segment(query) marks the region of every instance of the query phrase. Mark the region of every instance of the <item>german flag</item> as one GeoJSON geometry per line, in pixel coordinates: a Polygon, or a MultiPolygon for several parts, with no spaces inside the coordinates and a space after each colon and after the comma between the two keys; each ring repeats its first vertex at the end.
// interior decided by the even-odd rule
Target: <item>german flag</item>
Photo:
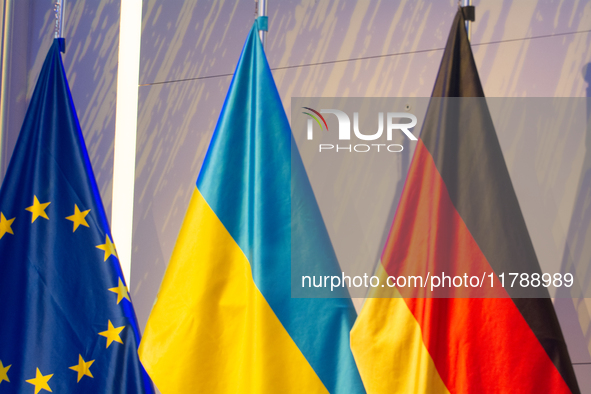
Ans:
{"type": "Polygon", "coordinates": [[[477,298],[485,293],[445,293],[449,298],[421,297],[405,288],[394,288],[397,297],[367,299],[351,333],[351,344],[367,393],[578,393],[579,389],[556,315],[546,289],[541,286],[533,291],[501,288],[497,275],[510,272],[534,274],[541,272],[510,178],[484,97],[483,91],[465,29],[465,20],[460,9],[455,17],[444,53],[420,139],[417,144],[403,193],[382,255],[379,276],[448,271],[451,274],[494,273],[494,298],[477,298]],[[473,97],[473,100],[445,99],[473,97]]]}

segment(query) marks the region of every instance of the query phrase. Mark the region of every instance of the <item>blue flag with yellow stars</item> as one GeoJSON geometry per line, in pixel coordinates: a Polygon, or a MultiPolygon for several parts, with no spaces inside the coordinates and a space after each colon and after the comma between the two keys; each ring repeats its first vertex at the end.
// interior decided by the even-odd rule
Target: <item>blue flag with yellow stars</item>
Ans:
{"type": "Polygon", "coordinates": [[[63,39],[55,39],[44,63],[26,114],[23,125],[0,191],[0,393],[153,393],[153,388],[138,359],[137,350],[140,338],[137,322],[86,149],[62,63],[60,50],[64,45],[63,39]]]}

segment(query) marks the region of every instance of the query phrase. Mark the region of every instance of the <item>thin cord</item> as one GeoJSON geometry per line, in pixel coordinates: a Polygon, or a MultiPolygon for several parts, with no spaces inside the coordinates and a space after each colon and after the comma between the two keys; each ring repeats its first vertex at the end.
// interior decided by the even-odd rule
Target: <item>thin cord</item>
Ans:
{"type": "MultiPolygon", "coordinates": [[[[414,51],[402,52],[391,54],[379,55],[362,57],[339,60],[321,62],[272,68],[271,69],[272,71],[315,66],[341,63],[361,60],[365,60],[382,58],[413,54],[433,52],[443,50],[446,48],[432,48],[434,49],[429,49],[414,51]]],[[[513,39],[494,41],[483,43],[471,44],[472,47],[487,45],[529,40],[554,37],[565,36],[575,34],[590,33],[591,29],[580,31],[545,35],[513,39]]],[[[138,86],[148,86],[179,82],[193,81],[216,78],[232,76],[233,72],[226,74],[221,74],[199,77],[174,80],[141,84],[138,86]]]]}

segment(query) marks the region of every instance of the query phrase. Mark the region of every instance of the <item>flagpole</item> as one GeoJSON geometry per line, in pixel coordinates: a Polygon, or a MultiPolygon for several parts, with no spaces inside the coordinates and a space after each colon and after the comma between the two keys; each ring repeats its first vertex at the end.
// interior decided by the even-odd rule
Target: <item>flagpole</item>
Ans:
{"type": "Polygon", "coordinates": [[[55,6],[55,14],[56,18],[55,27],[55,38],[63,38],[63,17],[65,5],[65,0],[57,0],[55,6]]]}
{"type": "MultiPolygon", "coordinates": [[[[257,17],[266,17],[267,15],[267,0],[255,0],[255,5],[257,12],[257,17]]],[[[266,32],[265,30],[260,30],[259,33],[260,39],[264,49],[265,46],[266,32]]]]}
{"type": "Polygon", "coordinates": [[[464,0],[464,6],[462,7],[465,12],[464,13],[466,20],[465,24],[468,37],[468,40],[471,41],[471,36],[472,28],[471,24],[475,19],[475,13],[474,6],[472,6],[472,0],[464,0]]]}

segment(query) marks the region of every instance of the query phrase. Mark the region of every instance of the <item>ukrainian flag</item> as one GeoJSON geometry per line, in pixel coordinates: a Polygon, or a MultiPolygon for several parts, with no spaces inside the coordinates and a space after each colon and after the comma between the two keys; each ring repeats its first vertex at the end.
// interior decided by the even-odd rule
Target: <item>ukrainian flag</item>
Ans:
{"type": "Polygon", "coordinates": [[[351,300],[345,292],[343,298],[291,298],[292,257],[316,272],[339,275],[340,270],[303,166],[258,35],[256,22],[246,41],[174,250],[140,345],[140,359],[162,393],[198,392],[207,393],[365,393],[349,347],[349,333],[356,316],[351,300]],[[292,245],[304,246],[292,252],[292,245]]]}

